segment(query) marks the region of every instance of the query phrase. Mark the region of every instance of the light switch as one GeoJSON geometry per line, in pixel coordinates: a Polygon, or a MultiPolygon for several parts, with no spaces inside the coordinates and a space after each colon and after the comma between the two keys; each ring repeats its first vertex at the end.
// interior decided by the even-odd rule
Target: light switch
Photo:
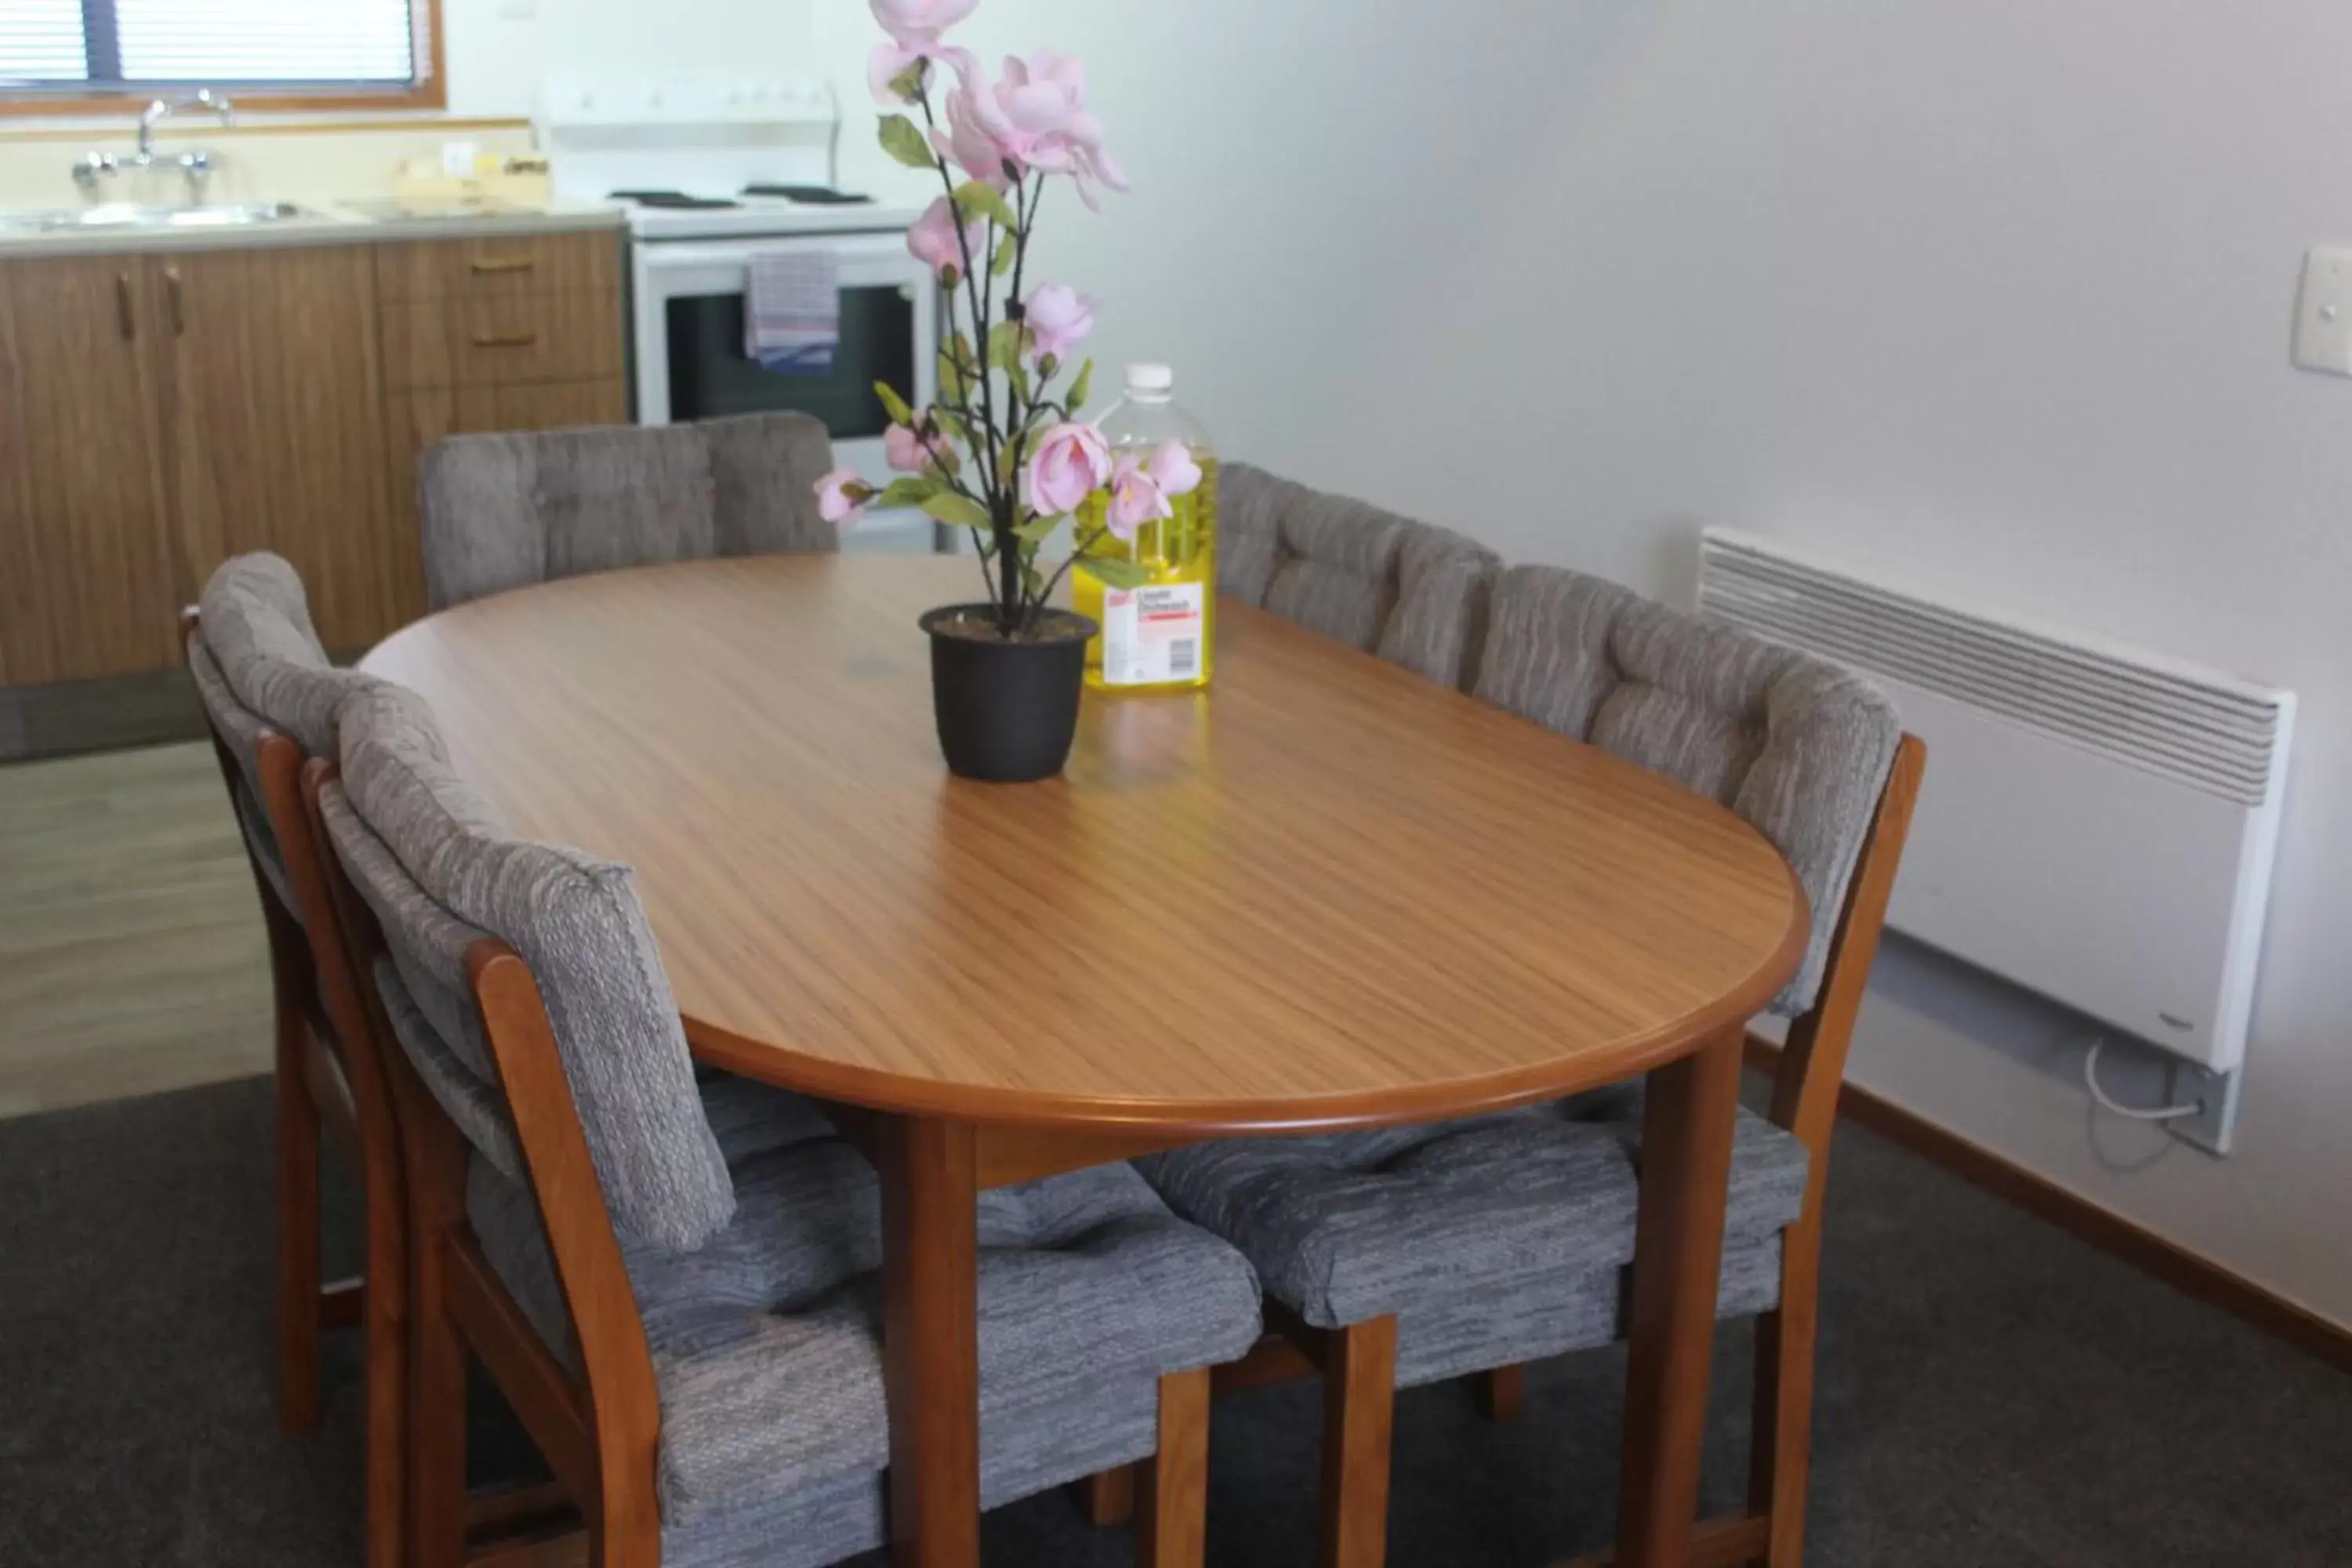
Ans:
{"type": "Polygon", "coordinates": [[[2352,248],[2316,247],[2307,253],[2296,315],[2293,360],[2299,368],[2352,377],[2352,248]]]}

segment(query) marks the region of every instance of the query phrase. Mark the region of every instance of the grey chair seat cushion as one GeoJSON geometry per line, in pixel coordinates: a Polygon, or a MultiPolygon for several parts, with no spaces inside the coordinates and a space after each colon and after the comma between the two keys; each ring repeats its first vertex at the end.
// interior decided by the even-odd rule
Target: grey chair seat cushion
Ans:
{"type": "MultiPolygon", "coordinates": [[[[659,1478],[666,1521],[676,1526],[883,1468],[888,1458],[881,1357],[878,1186],[871,1166],[843,1140],[824,1134],[751,1155],[735,1165],[735,1219],[702,1247],[684,1254],[631,1243],[624,1247],[659,1382],[664,1424],[659,1478]]],[[[1067,1454],[1076,1467],[1040,1486],[1125,1460],[1139,1394],[1165,1373],[1237,1359],[1255,1342],[1261,1324],[1256,1280],[1239,1253],[1174,1216],[1131,1168],[1117,1164],[982,1194],[978,1213],[983,1479],[1038,1475],[1042,1455],[1067,1454]]],[[[468,1209],[488,1257],[551,1343],[564,1322],[528,1194],[483,1159],[475,1162],[468,1209]]]]}
{"type": "MultiPolygon", "coordinates": [[[[1583,1290],[1588,1279],[1614,1279],[1635,1254],[1641,1100],[1637,1090],[1608,1089],[1568,1102],[1466,1121],[1305,1138],[1225,1141],[1147,1157],[1135,1163],[1176,1213],[1233,1243],[1255,1268],[1266,1293],[1318,1327],[1335,1328],[1392,1312],[1400,1318],[1400,1385],[1572,1348],[1615,1323],[1613,1297],[1603,1312],[1583,1290]]],[[[1801,1143],[1743,1109],[1735,1139],[1727,1250],[1771,1240],[1801,1212],[1807,1161],[1801,1143]]]]}

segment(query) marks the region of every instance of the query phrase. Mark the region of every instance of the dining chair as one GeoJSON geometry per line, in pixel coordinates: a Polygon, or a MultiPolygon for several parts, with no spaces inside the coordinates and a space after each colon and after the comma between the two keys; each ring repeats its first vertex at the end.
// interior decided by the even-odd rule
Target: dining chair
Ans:
{"type": "Polygon", "coordinates": [[[368,1042],[336,1028],[323,1008],[310,928],[325,890],[298,782],[306,754],[334,755],[334,715],[341,700],[371,678],[331,666],[310,623],[303,585],[291,565],[273,553],[236,556],[215,570],[184,625],[186,657],[230,802],[249,855],[267,935],[273,980],[277,1112],[277,1280],[280,1420],[288,1430],[314,1430],[322,1419],[321,1330],[357,1323],[362,1330],[364,1526],[370,1568],[391,1568],[400,1561],[404,1341],[399,1307],[404,1289],[404,1194],[388,1088],[368,1042]],[[364,1199],[365,1241],[362,1279],[322,1285],[320,1141],[322,1125],[357,1177],[364,1199]]]}
{"type": "MultiPolygon", "coordinates": [[[[1738,812],[1783,852],[1801,881],[1814,918],[1802,964],[1770,1009],[1791,1020],[1769,1117],[1739,1111],[1732,1157],[1718,1313],[1761,1316],[1750,1509],[1703,1529],[1696,1563],[1800,1562],[1822,1188],[1835,1096],[1925,759],[1885,698],[1861,678],[1815,658],[1651,603],[1612,584],[1556,569],[1517,566],[1496,578],[1475,692],[1486,700],[1677,780],[1738,812]]],[[[1136,1162],[1174,1211],[1235,1243],[1259,1270],[1270,1323],[1288,1344],[1261,1353],[1268,1363],[1319,1370],[1325,1384],[1323,1562],[1368,1568],[1383,1561],[1393,1391],[1488,1369],[1489,1409],[1507,1417],[1519,1403],[1524,1363],[1620,1339],[1639,1199],[1640,1089],[1627,1086],[1566,1101],[1441,1124],[1282,1141],[1212,1143],[1136,1162]]]]}
{"type": "Polygon", "coordinates": [[[686,560],[774,552],[824,552],[838,550],[838,530],[816,512],[814,484],[834,464],[824,422],[803,414],[784,412],[739,416],[680,425],[454,436],[436,443],[420,458],[419,531],[429,605],[437,610],[493,594],[580,574],[686,560]]]}
{"type": "MultiPolygon", "coordinates": [[[[653,937],[627,868],[516,837],[457,774],[421,698],[386,685],[357,695],[341,713],[341,765],[310,764],[305,795],[334,862],[335,915],[345,955],[327,986],[381,1041],[399,1103],[412,1212],[412,1560],[422,1568],[448,1568],[463,1552],[464,1369],[468,1350],[503,1392],[587,1523],[592,1564],[702,1568],[827,1564],[884,1542],[888,1430],[880,1352],[880,1217],[875,1172],[808,1102],[792,1134],[731,1152],[715,1133],[653,937]]],[[[1210,1366],[1244,1354],[1261,1329],[1255,1280],[1237,1252],[1173,1216],[1131,1168],[1116,1164],[982,1194],[979,1222],[982,1499],[992,1507],[1106,1467],[1151,1458],[1138,1560],[1154,1565],[1201,1563],[1210,1366]]]]}
{"type": "Polygon", "coordinates": [[[1364,502],[1318,492],[1247,464],[1223,464],[1218,481],[1219,589],[1325,635],[1459,689],[1475,678],[1489,583],[1499,563],[1495,554],[1460,534],[1392,514],[1364,502]]]}

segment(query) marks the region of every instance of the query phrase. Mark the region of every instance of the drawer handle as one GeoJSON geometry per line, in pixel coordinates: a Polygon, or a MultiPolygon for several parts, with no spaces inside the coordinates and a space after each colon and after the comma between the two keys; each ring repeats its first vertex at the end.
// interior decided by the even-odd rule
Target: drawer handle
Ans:
{"type": "Polygon", "coordinates": [[[124,341],[133,341],[136,336],[136,323],[131,277],[128,273],[118,273],[115,279],[120,334],[124,341]]]}
{"type": "Polygon", "coordinates": [[[169,312],[174,336],[184,335],[185,326],[182,275],[176,268],[168,268],[164,269],[169,312]]]}
{"type": "Polygon", "coordinates": [[[536,264],[532,258],[481,258],[470,262],[471,271],[478,275],[494,275],[529,272],[536,264]]]}
{"type": "Polygon", "coordinates": [[[504,334],[475,334],[471,341],[474,347],[482,349],[530,347],[539,340],[536,331],[504,334]]]}

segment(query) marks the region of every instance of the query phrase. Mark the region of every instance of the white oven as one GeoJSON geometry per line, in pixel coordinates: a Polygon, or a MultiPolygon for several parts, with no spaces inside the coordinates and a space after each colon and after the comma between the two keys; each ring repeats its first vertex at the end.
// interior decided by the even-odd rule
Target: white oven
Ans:
{"type": "MultiPolygon", "coordinates": [[[[761,411],[802,411],[824,422],[839,461],[878,485],[887,479],[882,437],[888,422],[873,384],[885,381],[919,407],[933,398],[940,314],[936,283],[907,249],[906,233],[919,209],[890,206],[834,189],[834,152],[842,131],[838,105],[828,84],[800,78],[632,75],[622,77],[551,76],[542,82],[538,130],[559,196],[622,205],[628,217],[635,417],[651,426],[761,411]],[[754,256],[821,249],[834,256],[840,291],[840,340],[831,370],[812,375],[770,372],[745,353],[746,277],[754,256]]],[[[845,549],[934,550],[958,542],[919,512],[871,513],[844,537],[845,549]]]]}
{"type": "MultiPolygon", "coordinates": [[[[919,407],[931,402],[939,342],[937,290],[927,268],[908,253],[902,232],[684,240],[638,239],[632,247],[633,346],[637,422],[654,425],[755,412],[796,411],[820,418],[831,433],[837,465],[856,469],[877,486],[888,482],[883,437],[889,419],[873,388],[877,381],[889,384],[919,407]],[[745,354],[745,289],[752,256],[821,247],[835,257],[840,291],[840,341],[829,373],[788,375],[764,369],[745,354]]],[[[844,538],[845,546],[861,550],[930,550],[940,547],[940,531],[919,512],[871,513],[844,538]]]]}

